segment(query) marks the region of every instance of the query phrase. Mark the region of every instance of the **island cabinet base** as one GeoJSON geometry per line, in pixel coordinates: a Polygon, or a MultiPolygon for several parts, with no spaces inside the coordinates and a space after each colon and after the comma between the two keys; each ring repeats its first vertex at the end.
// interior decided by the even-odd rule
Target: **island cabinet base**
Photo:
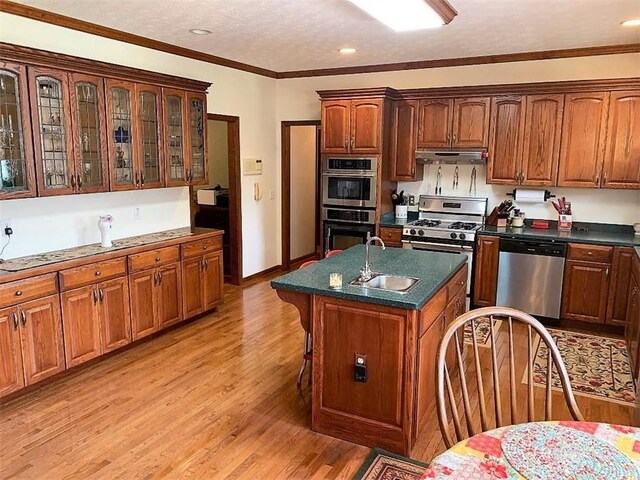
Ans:
{"type": "Polygon", "coordinates": [[[312,396],[312,430],[371,447],[377,447],[408,456],[421,426],[429,415],[435,415],[435,372],[437,346],[447,322],[446,312],[449,301],[459,294],[459,278],[466,278],[466,265],[419,310],[410,310],[316,295],[312,300],[313,371],[312,396]],[[359,358],[365,359],[366,379],[355,377],[359,358]]]}

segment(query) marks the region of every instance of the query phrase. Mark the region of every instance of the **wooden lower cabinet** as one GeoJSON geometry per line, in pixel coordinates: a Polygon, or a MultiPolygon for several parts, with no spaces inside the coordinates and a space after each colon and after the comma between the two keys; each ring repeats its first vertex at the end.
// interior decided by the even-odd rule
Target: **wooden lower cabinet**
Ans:
{"type": "Polygon", "coordinates": [[[436,359],[439,342],[444,332],[446,324],[444,311],[418,340],[418,377],[416,416],[416,434],[426,422],[436,412],[436,397],[435,393],[436,379],[436,359]]]}
{"type": "Polygon", "coordinates": [[[19,327],[19,319],[17,311],[17,307],[10,307],[0,310],[0,397],[20,389],[24,386],[24,374],[19,327]]]}
{"type": "Polygon", "coordinates": [[[380,236],[385,243],[386,247],[393,247],[402,248],[402,228],[388,227],[380,227],[380,236]]]}
{"type": "Polygon", "coordinates": [[[129,303],[129,289],[128,282],[126,277],[120,278],[101,283],[99,287],[99,312],[101,336],[102,353],[106,353],[126,345],[130,343],[132,339],[131,330],[131,321],[129,303]]]}
{"type": "Polygon", "coordinates": [[[635,255],[634,249],[630,247],[618,247],[614,248],[608,301],[606,323],[610,325],[622,326],[626,326],[626,317],[630,287],[632,262],[635,255]]]}
{"type": "Polygon", "coordinates": [[[607,305],[609,290],[609,281],[610,265],[602,263],[567,260],[565,266],[561,312],[561,319],[605,324],[606,319],[607,305]]]}
{"type": "Polygon", "coordinates": [[[159,277],[159,281],[157,287],[157,314],[161,328],[180,322],[183,318],[182,311],[182,289],[181,268],[180,263],[175,263],[158,269],[159,277]]]}
{"type": "MultiPolygon", "coordinates": [[[[636,256],[633,259],[632,268],[628,290],[628,302],[626,316],[625,338],[629,352],[629,359],[632,370],[633,378],[637,380],[640,375],[640,257],[636,256]]],[[[638,389],[638,383],[636,380],[636,385],[638,389]]]]}
{"type": "Polygon", "coordinates": [[[473,303],[475,307],[479,307],[494,306],[496,301],[499,253],[499,237],[495,236],[490,236],[482,235],[477,237],[476,252],[474,263],[473,303]]]}
{"type": "Polygon", "coordinates": [[[201,256],[183,260],[182,265],[183,307],[183,312],[185,319],[190,318],[204,312],[214,308],[222,302],[223,298],[223,259],[221,251],[215,251],[201,256]]]}

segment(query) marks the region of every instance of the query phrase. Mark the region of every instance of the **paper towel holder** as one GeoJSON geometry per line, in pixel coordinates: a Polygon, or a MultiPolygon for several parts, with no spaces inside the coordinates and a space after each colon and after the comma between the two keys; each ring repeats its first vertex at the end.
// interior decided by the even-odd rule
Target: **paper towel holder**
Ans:
{"type": "MultiPolygon", "coordinates": [[[[544,200],[545,202],[549,200],[551,198],[555,198],[557,197],[550,192],[550,191],[545,189],[544,194],[544,200]]],[[[517,191],[517,189],[515,189],[511,192],[506,193],[506,196],[510,196],[514,198],[515,199],[517,191]]]]}

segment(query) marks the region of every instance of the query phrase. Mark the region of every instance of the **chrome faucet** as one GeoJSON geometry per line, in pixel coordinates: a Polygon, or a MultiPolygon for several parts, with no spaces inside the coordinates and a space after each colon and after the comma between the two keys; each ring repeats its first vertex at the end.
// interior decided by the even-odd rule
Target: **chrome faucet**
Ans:
{"type": "Polygon", "coordinates": [[[381,245],[382,250],[385,250],[385,245],[382,239],[376,236],[371,237],[370,233],[367,233],[367,239],[365,243],[365,263],[364,267],[360,271],[360,276],[359,281],[365,282],[371,279],[373,275],[370,267],[369,258],[369,247],[372,242],[379,241],[381,245]]]}

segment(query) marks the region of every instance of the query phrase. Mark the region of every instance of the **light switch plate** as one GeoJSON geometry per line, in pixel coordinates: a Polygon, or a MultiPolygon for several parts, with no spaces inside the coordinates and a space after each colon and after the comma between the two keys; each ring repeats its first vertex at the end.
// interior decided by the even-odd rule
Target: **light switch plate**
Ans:
{"type": "Polygon", "coordinates": [[[133,216],[134,220],[141,220],[142,218],[142,209],[140,206],[136,206],[135,208],[134,206],[134,211],[133,216]]]}

